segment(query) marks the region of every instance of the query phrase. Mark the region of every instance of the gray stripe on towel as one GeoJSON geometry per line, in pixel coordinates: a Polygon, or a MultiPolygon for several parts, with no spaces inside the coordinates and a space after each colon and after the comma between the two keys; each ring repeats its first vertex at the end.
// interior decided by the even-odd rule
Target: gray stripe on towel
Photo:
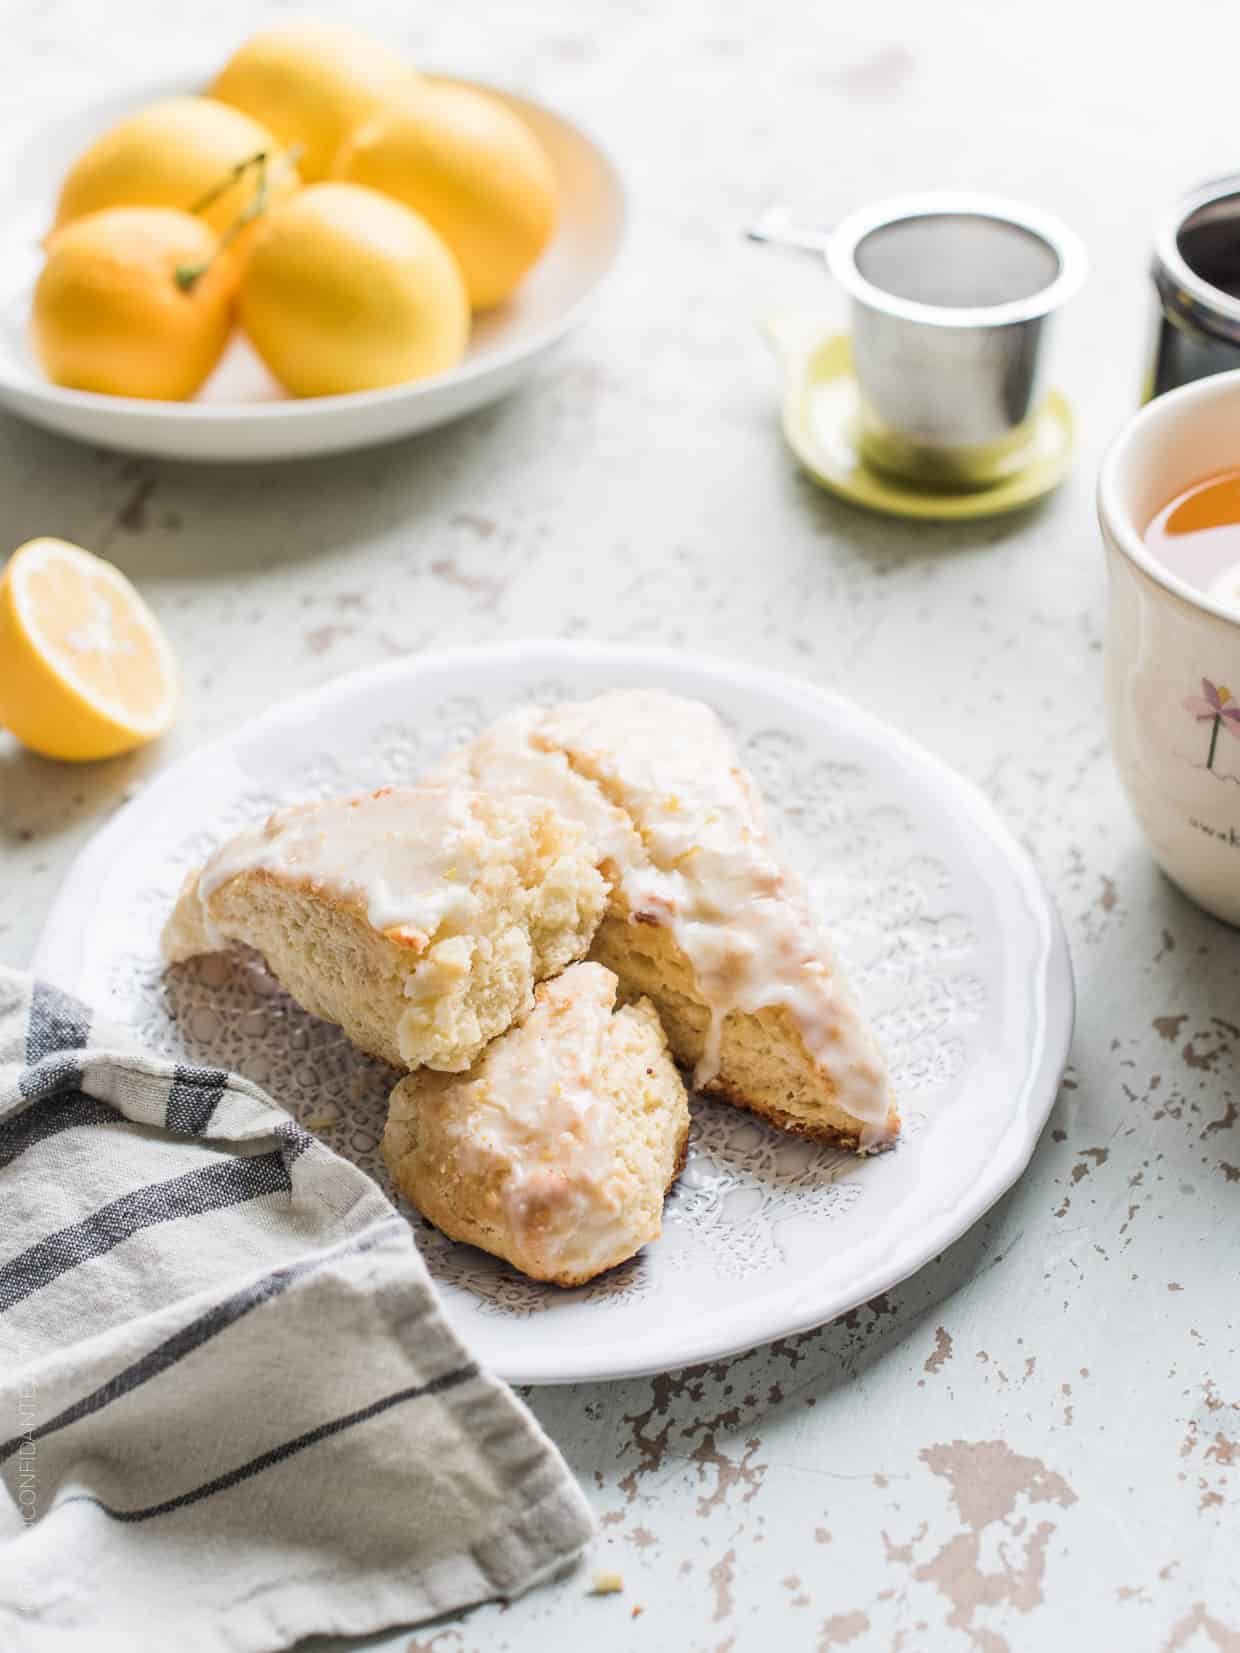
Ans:
{"type": "Polygon", "coordinates": [[[231,1158],[162,1183],[142,1187],[93,1212],[91,1216],[30,1247],[0,1267],[0,1314],[75,1267],[106,1253],[148,1226],[227,1207],[277,1192],[288,1192],[291,1185],[285,1152],[275,1151],[258,1156],[231,1158]]]}
{"type": "Polygon", "coordinates": [[[66,1094],[46,1096],[13,1118],[0,1123],[0,1170],[10,1164],[31,1146],[64,1130],[92,1125],[104,1125],[118,1122],[122,1117],[118,1110],[107,1103],[77,1090],[66,1094]]]}
{"type": "MultiPolygon", "coordinates": [[[[66,1051],[83,1049],[87,1044],[91,1020],[90,1010],[77,999],[48,983],[34,981],[29,1009],[25,1057],[28,1067],[33,1068],[46,1058],[66,1051]]],[[[26,1073],[21,1076],[18,1087],[27,1095],[27,1087],[37,1076],[26,1073]]],[[[66,1066],[66,1076],[72,1072],[74,1084],[80,1077],[80,1070],[66,1066]]]]}
{"type": "Polygon", "coordinates": [[[166,1127],[178,1135],[201,1136],[207,1129],[216,1107],[228,1085],[228,1074],[223,1070],[177,1065],[166,1106],[166,1127]]]}
{"type": "Polygon", "coordinates": [[[44,1438],[100,1410],[169,1369],[261,1305],[281,1295],[288,1287],[349,1255],[366,1252],[406,1228],[400,1218],[394,1218],[350,1241],[310,1258],[266,1274],[219,1303],[83,1397],[41,1425],[0,1444],[0,1466],[32,1441],[44,1438]]]}
{"type": "Polygon", "coordinates": [[[328,1438],[338,1435],[406,1402],[448,1391],[479,1375],[476,1367],[471,1364],[420,1385],[402,1389],[352,1413],[323,1424],[288,1441],[209,1481],[165,1501],[137,1509],[120,1510],[86,1494],[72,1494],[58,1501],[49,1515],[71,1502],[89,1502],[119,1522],[140,1522],[175,1511],[236,1486],[328,1438]]]}

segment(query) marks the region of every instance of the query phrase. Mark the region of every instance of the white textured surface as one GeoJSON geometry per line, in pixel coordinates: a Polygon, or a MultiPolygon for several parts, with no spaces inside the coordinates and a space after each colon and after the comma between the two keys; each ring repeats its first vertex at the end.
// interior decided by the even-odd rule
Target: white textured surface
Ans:
{"type": "MultiPolygon", "coordinates": [[[[59,532],[109,554],[143,585],[185,662],[186,712],[170,748],[78,774],[0,748],[0,956],[23,963],[71,853],[156,766],[280,696],[381,655],[482,638],[552,633],[680,642],[802,672],[895,720],[983,785],[1056,888],[1074,949],[1081,1003],[1074,1069],[1029,1174],[988,1220],[906,1286],[825,1331],[721,1365],[658,1379],[532,1397],[589,1490],[604,1526],[595,1564],[624,1572],[623,1595],[588,1598],[589,1569],[518,1604],[392,1644],[443,1653],[600,1648],[1012,1651],[1089,1647],[1213,1651],[1240,1647],[1240,1586],[1232,1540],[1240,1495],[1240,1381],[1235,1351],[1240,938],[1191,909],[1153,870],[1120,796],[1107,756],[1101,697],[1102,568],[1091,498],[1099,452],[1136,400],[1145,330],[1144,265],[1152,221],[1177,188],[1235,164],[1234,65],[1228,8],[1193,0],[1167,11],[969,0],[862,7],[539,3],[390,8],[384,26],[435,63],[524,86],[590,121],[618,157],[637,199],[631,253],[596,318],[537,390],[455,428],[390,451],[256,473],[131,464],[0,423],[6,537],[59,532]],[[947,183],[1007,191],[1062,213],[1087,239],[1094,276],[1063,327],[1060,372],[1084,426],[1077,474],[1040,513],[969,528],[903,526],[858,515],[806,486],[778,445],[774,385],[754,317],[823,291],[815,269],[742,244],[736,228],[776,194],[830,217],[876,194],[947,183]]],[[[220,0],[174,33],[154,3],[44,0],[6,10],[7,124],[15,132],[33,96],[74,100],[120,78],[182,63],[243,33],[263,7],[220,0]]]]}

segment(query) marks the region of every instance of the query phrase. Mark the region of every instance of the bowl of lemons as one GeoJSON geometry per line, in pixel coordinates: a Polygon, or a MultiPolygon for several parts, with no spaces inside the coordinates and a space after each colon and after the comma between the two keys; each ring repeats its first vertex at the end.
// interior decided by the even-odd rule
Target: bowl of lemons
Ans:
{"type": "Polygon", "coordinates": [[[251,37],[204,83],[146,86],[48,123],[30,136],[0,188],[0,404],[38,424],[107,448],[184,460],[253,461],[305,457],[393,440],[448,422],[513,390],[580,319],[620,252],[625,214],[622,184],[604,152],[575,123],[509,91],[418,70],[389,48],[345,26],[295,23],[251,37]]]}

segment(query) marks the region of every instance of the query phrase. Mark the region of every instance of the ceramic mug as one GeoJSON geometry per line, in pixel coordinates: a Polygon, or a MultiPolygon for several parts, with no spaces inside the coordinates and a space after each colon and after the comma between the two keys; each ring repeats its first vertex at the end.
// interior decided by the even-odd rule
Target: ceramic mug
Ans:
{"type": "Polygon", "coordinates": [[[1104,461],[1099,484],[1099,513],[1108,562],[1109,606],[1106,643],[1107,703],[1113,753],[1119,774],[1154,854],[1168,876],[1201,907],[1233,925],[1240,923],[1240,614],[1197,589],[1151,555],[1143,537],[1160,508],[1194,484],[1240,464],[1240,370],[1193,382],[1148,404],[1121,432],[1104,461]]]}

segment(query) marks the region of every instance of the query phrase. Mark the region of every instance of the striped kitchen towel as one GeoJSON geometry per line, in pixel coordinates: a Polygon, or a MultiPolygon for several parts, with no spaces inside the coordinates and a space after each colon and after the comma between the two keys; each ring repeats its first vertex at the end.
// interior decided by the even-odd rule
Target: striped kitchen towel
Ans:
{"type": "Polygon", "coordinates": [[[555,1448],[508,1388],[479,1370],[446,1324],[407,1225],[363,1172],[331,1153],[248,1081],[225,1072],[158,1061],[136,1051],[65,993],[0,969],[0,1494],[0,1648],[6,1653],[279,1650],[312,1633],[367,1633],[521,1591],[578,1554],[592,1531],[587,1505],[555,1448]]]}

